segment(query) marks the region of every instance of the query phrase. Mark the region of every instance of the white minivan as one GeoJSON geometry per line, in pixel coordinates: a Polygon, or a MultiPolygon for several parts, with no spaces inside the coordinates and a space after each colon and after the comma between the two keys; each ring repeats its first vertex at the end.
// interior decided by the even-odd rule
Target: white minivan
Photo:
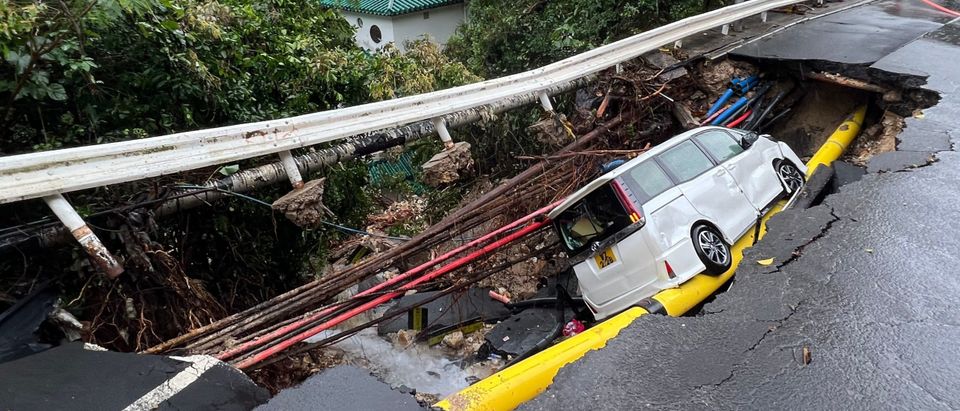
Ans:
{"type": "Polygon", "coordinates": [[[666,288],[675,287],[702,272],[712,275],[722,274],[730,268],[732,261],[730,246],[757,223],[761,215],[781,196],[798,191],[804,185],[806,168],[796,154],[784,143],[745,131],[716,127],[701,127],[674,137],[594,180],[573,194],[549,214],[577,275],[584,300],[599,320],[630,307],[666,288]]]}

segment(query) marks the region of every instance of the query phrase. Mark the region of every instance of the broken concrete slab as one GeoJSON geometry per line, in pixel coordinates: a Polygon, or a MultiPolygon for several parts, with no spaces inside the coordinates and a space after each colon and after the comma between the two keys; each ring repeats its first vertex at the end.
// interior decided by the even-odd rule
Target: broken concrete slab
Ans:
{"type": "Polygon", "coordinates": [[[834,176],[831,182],[830,192],[834,193],[839,191],[840,188],[846,185],[860,180],[866,173],[866,169],[862,167],[843,161],[835,161],[832,165],[834,172],[834,176]]]}
{"type": "Polygon", "coordinates": [[[332,410],[383,410],[414,411],[425,410],[418,403],[413,396],[394,390],[388,385],[380,381],[367,371],[353,366],[342,365],[324,371],[309,378],[298,386],[282,391],[264,405],[255,409],[259,411],[332,410]]]}
{"type": "Polygon", "coordinates": [[[186,357],[170,357],[85,349],[83,343],[70,343],[0,365],[0,397],[4,409],[74,410],[78,409],[105,410],[135,409],[226,410],[248,410],[266,401],[270,393],[256,385],[240,371],[211,357],[204,356],[186,357]]]}
{"type": "Polygon", "coordinates": [[[943,125],[933,121],[911,117],[905,120],[906,127],[901,134],[897,136],[897,151],[920,151],[933,152],[950,150],[952,145],[950,135],[943,125]]]}
{"type": "Polygon", "coordinates": [[[425,329],[428,335],[431,331],[447,329],[453,331],[456,326],[478,321],[492,322],[504,319],[510,315],[510,311],[501,303],[489,297],[487,289],[472,288],[460,293],[449,294],[411,310],[412,307],[436,296],[441,291],[424,292],[402,297],[396,304],[385,312],[383,316],[389,316],[401,311],[408,314],[396,316],[378,325],[378,334],[383,335],[397,332],[404,329],[425,329]]]}
{"type": "Polygon", "coordinates": [[[323,220],[333,214],[322,202],[324,190],[324,178],[319,179],[306,182],[302,188],[293,190],[274,202],[272,206],[274,210],[284,213],[285,217],[298,226],[305,228],[315,228],[321,225],[323,220]]]}
{"type": "Polygon", "coordinates": [[[424,183],[434,187],[445,185],[459,180],[463,177],[471,174],[474,163],[470,150],[471,145],[466,142],[455,142],[451,148],[442,151],[434,156],[428,161],[422,165],[424,183]]]}
{"type": "Polygon", "coordinates": [[[872,158],[868,164],[867,173],[890,172],[902,171],[913,168],[924,166],[932,162],[935,158],[933,152],[909,151],[897,151],[893,152],[882,153],[872,158]]]}
{"type": "Polygon", "coordinates": [[[817,167],[813,175],[808,178],[806,183],[798,194],[792,206],[799,209],[808,208],[815,204],[818,200],[822,199],[825,194],[825,190],[832,180],[834,173],[833,168],[828,165],[822,165],[817,167]]]}
{"type": "MultiPolygon", "coordinates": [[[[644,62],[661,70],[665,70],[672,67],[676,67],[679,63],[679,61],[671,55],[660,51],[654,51],[641,56],[644,62]]],[[[667,82],[687,75],[688,71],[683,67],[678,67],[667,71],[662,72],[658,77],[658,80],[662,82],[667,82]]]]}

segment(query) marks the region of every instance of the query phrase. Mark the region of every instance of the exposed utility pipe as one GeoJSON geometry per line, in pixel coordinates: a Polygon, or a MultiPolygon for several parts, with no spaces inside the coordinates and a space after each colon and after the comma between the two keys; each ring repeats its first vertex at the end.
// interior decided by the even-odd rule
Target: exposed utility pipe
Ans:
{"type": "Polygon", "coordinates": [[[839,74],[812,72],[808,72],[804,76],[819,81],[876,93],[885,93],[890,90],[885,87],[869,83],[864,81],[843,76],[839,74]]]}
{"type": "MultiPolygon", "coordinates": [[[[347,142],[330,148],[318,150],[295,156],[295,160],[300,169],[307,173],[318,171],[327,166],[377,152],[414,141],[437,132],[433,121],[423,121],[390,130],[386,130],[366,136],[360,136],[347,142]]],[[[523,106],[541,100],[542,95],[554,95],[570,91],[584,86],[597,79],[595,74],[549,88],[540,93],[515,96],[487,106],[467,110],[442,117],[447,127],[459,127],[489,118],[491,114],[499,113],[523,106]]],[[[206,187],[214,187],[236,192],[244,192],[274,184],[287,178],[281,163],[272,163],[247,170],[242,170],[230,176],[202,185],[206,187]]],[[[157,215],[165,215],[184,209],[194,208],[225,196],[222,192],[195,190],[200,192],[196,195],[165,202],[157,211],[157,215]]]]}
{"type": "Polygon", "coordinates": [[[355,316],[376,307],[385,302],[397,297],[423,283],[434,279],[461,267],[501,247],[536,231],[550,223],[548,219],[533,223],[511,234],[434,271],[414,280],[392,292],[385,294],[335,317],[328,321],[318,325],[270,347],[240,362],[236,366],[242,369],[247,368],[312,336],[327,329],[331,328],[355,316]]]}
{"type": "Polygon", "coordinates": [[[735,127],[741,123],[748,117],[753,113],[753,110],[747,110],[744,114],[735,120],[734,120],[725,126],[728,128],[733,128],[735,127]]]}
{"type": "MultiPolygon", "coordinates": [[[[547,166],[547,161],[541,161],[486,193],[469,204],[444,218],[441,222],[430,227],[409,241],[362,262],[344,272],[336,274],[336,278],[318,280],[285,292],[278,296],[247,309],[149,348],[143,352],[150,353],[160,353],[189,341],[204,340],[213,335],[222,334],[239,327],[238,324],[262,318],[286,315],[282,313],[266,313],[266,311],[276,311],[288,309],[302,300],[322,301],[329,297],[318,289],[329,287],[333,288],[340,284],[351,284],[367,277],[370,273],[387,265],[394,259],[415,249],[415,244],[426,243],[426,239],[434,238],[447,231],[456,224],[462,224],[464,219],[474,209],[510,195],[509,191],[514,189],[522,183],[533,179],[544,172],[547,166]]],[[[632,123],[640,117],[635,113],[616,117],[567,145],[557,153],[576,151],[591,143],[601,136],[625,123],[632,123]]]]}
{"type": "MultiPolygon", "coordinates": [[[[223,350],[224,342],[232,336],[253,330],[255,325],[264,324],[270,325],[239,338],[238,343],[245,343],[297,320],[296,316],[291,318],[295,311],[300,311],[302,307],[314,306],[347,287],[348,283],[332,281],[329,283],[315,282],[311,288],[306,288],[290,296],[273,298],[273,304],[267,303],[265,310],[247,309],[244,317],[238,320],[227,322],[228,326],[222,326],[218,329],[189,343],[185,348],[193,352],[216,354],[223,350]]],[[[489,220],[493,216],[502,214],[514,203],[502,201],[508,198],[521,202],[532,193],[544,191],[541,186],[524,192],[522,196],[503,196],[481,206],[488,209],[472,216],[460,218],[456,223],[456,229],[463,232],[489,220]]],[[[410,249],[401,254],[412,254],[420,250],[426,250],[443,241],[453,240],[453,236],[441,233],[418,242],[418,248],[410,249]]],[[[370,264],[376,267],[381,267],[392,264],[391,260],[374,258],[370,264]]],[[[558,182],[542,181],[538,183],[539,177],[525,181],[529,184],[546,185],[556,184],[558,182]]],[[[336,275],[346,278],[352,275],[348,269],[336,275]]]]}
{"type": "MultiPolygon", "coordinates": [[[[501,264],[471,274],[470,280],[459,283],[446,288],[428,297],[411,306],[413,308],[422,306],[448,295],[466,290],[470,285],[511,267],[522,261],[525,261],[537,255],[542,255],[549,247],[517,258],[513,258],[501,264]]],[[[341,340],[362,330],[407,313],[399,310],[392,313],[388,313],[319,341],[308,343],[286,353],[287,356],[294,356],[341,341],[341,340]]],[[[248,370],[255,370],[272,364],[282,359],[274,357],[262,362],[248,370]]]]}
{"type": "MultiPolygon", "coordinates": [[[[424,271],[433,266],[445,261],[466,250],[486,242],[496,236],[530,221],[539,216],[548,212],[562,202],[558,201],[535,211],[520,219],[514,221],[461,246],[390,279],[355,295],[350,299],[357,299],[378,292],[424,271]]],[[[217,355],[218,359],[225,361],[254,347],[262,345],[277,338],[288,334],[303,326],[320,319],[334,312],[339,307],[328,307],[316,313],[289,324],[249,342],[241,344],[217,355]]]]}
{"type": "Polygon", "coordinates": [[[929,0],[920,0],[928,5],[940,11],[951,15],[955,17],[960,17],[960,12],[950,9],[933,2],[929,0]]]}

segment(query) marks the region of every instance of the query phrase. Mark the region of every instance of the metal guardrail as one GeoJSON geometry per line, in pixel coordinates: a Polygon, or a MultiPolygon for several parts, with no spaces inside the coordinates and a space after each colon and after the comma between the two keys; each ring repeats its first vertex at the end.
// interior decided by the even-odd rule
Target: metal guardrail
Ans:
{"type": "Polygon", "coordinates": [[[545,110],[551,111],[550,92],[667,44],[679,42],[686,37],[720,26],[725,35],[729,24],[760,13],[765,21],[767,10],[802,2],[801,0],[752,0],[681,20],[527,72],[449,89],[387,101],[275,120],[180,133],[137,140],[10,156],[0,158],[0,204],[41,197],[84,248],[98,266],[111,277],[119,275],[123,269],[62,195],[67,192],[132,181],[272,154],[279,154],[284,171],[295,188],[301,187],[303,182],[291,150],[429,120],[447,147],[453,143],[446,126],[446,118],[453,118],[454,114],[490,106],[504,101],[538,99],[545,110]]]}
{"type": "Polygon", "coordinates": [[[429,119],[442,124],[443,116],[467,109],[475,108],[520,95],[541,94],[541,102],[547,97],[543,92],[551,87],[600,71],[686,37],[779,7],[802,2],[795,0],[753,0],[692,17],[523,73],[440,91],[397,99],[282,119],[173,134],[144,139],[4,157],[0,157],[0,204],[141,179],[277,153],[429,119]]]}

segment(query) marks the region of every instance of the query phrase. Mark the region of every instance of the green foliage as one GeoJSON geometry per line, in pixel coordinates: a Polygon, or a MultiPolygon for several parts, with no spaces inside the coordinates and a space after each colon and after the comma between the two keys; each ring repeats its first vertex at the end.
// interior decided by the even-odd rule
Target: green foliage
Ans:
{"type": "Polygon", "coordinates": [[[324,194],[323,203],[336,215],[335,220],[341,224],[356,227],[361,227],[365,226],[367,214],[372,210],[372,199],[364,188],[367,184],[367,166],[362,162],[350,162],[337,164],[333,169],[328,171],[324,188],[324,194]]]}
{"type": "Polygon", "coordinates": [[[406,54],[393,49],[371,54],[354,45],[353,29],[339,13],[311,0],[124,0],[120,1],[66,0],[59,2],[21,0],[0,4],[0,49],[4,61],[0,65],[0,152],[19,152],[134,138],[199,128],[290,116],[444,88],[478,79],[459,63],[450,61],[434,46],[425,42],[414,43],[406,54]]]}
{"type": "Polygon", "coordinates": [[[573,0],[524,0],[508,2],[496,0],[476,0],[470,2],[470,22],[461,27],[448,44],[448,53],[466,64],[469,69],[488,78],[515,73],[552,62],[690,15],[699,13],[706,9],[720,5],[724,1],[694,0],[668,1],[648,0],[597,0],[593,1],[573,0]]]}
{"type": "MultiPolygon", "coordinates": [[[[373,54],[355,46],[352,27],[338,12],[322,7],[316,0],[10,0],[0,2],[0,149],[0,155],[146,137],[161,134],[296,115],[430,91],[478,80],[463,64],[449,59],[436,46],[426,42],[411,43],[404,54],[393,47],[373,54]]],[[[165,220],[156,239],[177,253],[191,277],[203,280],[232,312],[302,283],[321,269],[330,243],[344,236],[329,227],[306,232],[265,207],[239,198],[230,198],[165,220]]],[[[329,220],[362,229],[374,204],[366,187],[367,166],[359,161],[324,170],[327,181],[325,204],[337,215],[329,220]]],[[[127,193],[127,187],[74,195],[75,204],[115,205],[127,193]]],[[[47,212],[31,204],[6,214],[3,221],[10,225],[34,219],[47,212]]],[[[251,194],[268,202],[286,193],[290,188],[280,185],[251,194]]],[[[58,273],[81,255],[60,253],[55,262],[44,260],[58,273]]],[[[214,177],[235,173],[237,165],[224,165],[214,177]]],[[[242,162],[244,168],[257,160],[242,162]]],[[[73,282],[78,276],[63,276],[73,282]]]]}

